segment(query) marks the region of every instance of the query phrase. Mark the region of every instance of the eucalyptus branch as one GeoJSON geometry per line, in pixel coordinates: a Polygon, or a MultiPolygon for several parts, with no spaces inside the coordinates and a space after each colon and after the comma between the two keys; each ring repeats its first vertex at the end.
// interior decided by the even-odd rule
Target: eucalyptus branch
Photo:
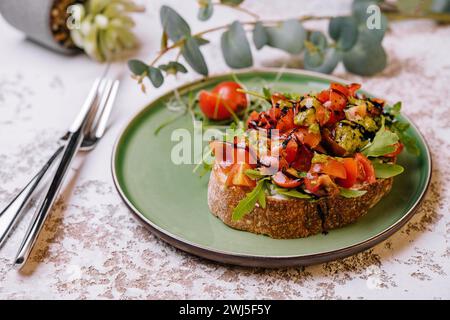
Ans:
{"type": "Polygon", "coordinates": [[[227,3],[225,3],[216,2],[212,4],[215,6],[221,6],[230,8],[247,14],[254,18],[254,19],[258,20],[260,19],[259,15],[245,8],[235,5],[225,4],[227,3]]]}

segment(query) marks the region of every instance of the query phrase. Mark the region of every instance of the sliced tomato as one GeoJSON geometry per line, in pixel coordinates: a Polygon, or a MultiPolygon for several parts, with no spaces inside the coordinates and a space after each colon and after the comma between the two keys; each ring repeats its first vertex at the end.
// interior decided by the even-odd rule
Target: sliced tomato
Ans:
{"type": "Polygon", "coordinates": [[[320,175],[313,173],[308,173],[308,178],[307,176],[304,180],[306,190],[315,195],[318,196],[335,195],[339,193],[339,189],[329,176],[325,174],[320,175]]]}
{"type": "Polygon", "coordinates": [[[317,173],[323,173],[337,178],[346,179],[347,175],[346,170],[344,164],[334,159],[329,158],[326,162],[322,163],[316,163],[312,165],[311,171],[317,173]]]}
{"type": "Polygon", "coordinates": [[[291,130],[295,127],[294,120],[294,114],[292,109],[289,109],[286,114],[279,119],[277,124],[276,129],[280,131],[280,134],[287,132],[291,130]]]}
{"type": "Polygon", "coordinates": [[[297,156],[298,146],[297,142],[293,139],[291,139],[287,144],[285,149],[284,152],[285,158],[288,163],[289,163],[293,162],[296,158],[297,156]]]}
{"type": "Polygon", "coordinates": [[[356,83],[351,83],[353,84],[347,85],[348,93],[349,91],[349,96],[354,97],[357,90],[359,90],[361,87],[361,85],[356,83]]]}
{"type": "Polygon", "coordinates": [[[226,186],[236,186],[247,187],[251,188],[256,186],[256,182],[245,174],[246,170],[251,169],[251,168],[252,167],[245,163],[237,163],[232,166],[232,167],[228,174],[227,178],[225,182],[226,186]]]}
{"type": "Polygon", "coordinates": [[[243,147],[237,146],[233,144],[228,142],[218,141],[215,140],[210,143],[210,147],[215,157],[217,162],[224,168],[232,164],[241,163],[245,163],[253,167],[257,165],[257,159],[255,155],[248,149],[243,147]]]}
{"type": "Polygon", "coordinates": [[[329,89],[321,91],[318,95],[317,93],[317,99],[322,103],[324,103],[330,100],[330,91],[329,89]]]}
{"type": "Polygon", "coordinates": [[[349,96],[349,91],[347,87],[341,84],[337,83],[331,83],[330,88],[332,90],[333,90],[337,91],[341,93],[345,96],[349,96]]]}
{"type": "Polygon", "coordinates": [[[279,171],[286,169],[289,165],[286,160],[282,157],[274,156],[262,156],[259,161],[262,165],[260,169],[261,173],[265,175],[272,175],[279,171]]]}
{"type": "Polygon", "coordinates": [[[331,90],[330,95],[331,106],[330,107],[331,109],[337,111],[341,111],[346,107],[347,103],[347,98],[343,94],[338,91],[334,90],[331,90]]]}
{"type": "Polygon", "coordinates": [[[278,107],[271,107],[267,112],[267,113],[273,121],[277,121],[280,118],[281,114],[281,109],[278,107]]]}
{"type": "Polygon", "coordinates": [[[290,166],[299,171],[303,171],[305,172],[309,171],[309,170],[311,166],[311,161],[314,155],[313,152],[304,145],[300,145],[298,149],[297,159],[290,166]]]}
{"type": "Polygon", "coordinates": [[[318,121],[320,126],[324,126],[330,119],[331,113],[332,112],[323,106],[320,106],[316,108],[315,113],[316,120],[318,121]]]}
{"type": "Polygon", "coordinates": [[[358,167],[358,174],[357,179],[359,182],[363,182],[374,183],[376,180],[375,175],[375,171],[373,166],[369,159],[362,154],[358,152],[355,156],[355,160],[357,161],[358,167]]]}
{"type": "Polygon", "coordinates": [[[336,179],[337,184],[345,188],[350,188],[356,183],[358,174],[358,165],[356,160],[352,158],[344,158],[342,162],[345,168],[346,172],[346,176],[345,180],[340,178],[336,179]]]}
{"type": "Polygon", "coordinates": [[[202,90],[199,95],[199,101],[200,109],[208,119],[218,120],[232,119],[232,113],[237,113],[246,108],[248,104],[246,93],[238,92],[237,89],[242,89],[240,85],[234,82],[223,82],[218,85],[210,92],[202,90]]]}
{"type": "Polygon", "coordinates": [[[395,146],[395,150],[391,153],[390,153],[383,155],[386,157],[395,157],[400,154],[403,150],[404,146],[401,142],[397,142],[394,146],[395,146]]]}
{"type": "Polygon", "coordinates": [[[312,148],[316,147],[321,141],[321,134],[319,133],[314,133],[310,132],[308,128],[301,127],[300,129],[299,127],[295,133],[295,135],[299,142],[308,146],[312,148]]]}
{"type": "Polygon", "coordinates": [[[294,179],[289,177],[279,170],[275,175],[272,176],[272,179],[275,184],[283,188],[291,189],[300,186],[302,182],[301,179],[294,179]]]}

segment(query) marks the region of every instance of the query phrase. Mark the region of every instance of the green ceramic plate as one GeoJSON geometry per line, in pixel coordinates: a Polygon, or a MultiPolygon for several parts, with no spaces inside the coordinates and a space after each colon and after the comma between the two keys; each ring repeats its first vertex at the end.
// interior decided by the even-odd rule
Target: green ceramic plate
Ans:
{"type": "MultiPolygon", "coordinates": [[[[382,241],[395,232],[410,219],[425,193],[430,180],[431,168],[431,158],[426,143],[416,127],[411,123],[410,132],[416,139],[421,152],[419,158],[403,152],[398,161],[405,167],[405,173],[396,177],[392,191],[366,215],[352,225],[323,234],[301,239],[285,240],[276,240],[269,237],[231,229],[210,213],[207,206],[207,190],[208,176],[200,178],[192,173],[193,165],[174,165],[170,159],[171,149],[177,143],[171,141],[172,129],[185,128],[192,130],[192,123],[190,117],[183,117],[161,130],[157,136],[154,131],[162,123],[173,116],[163,104],[174,95],[170,92],[153,102],[136,115],[125,128],[114,149],[112,160],[112,170],[116,186],[123,199],[130,208],[155,234],[176,247],[191,253],[220,262],[251,266],[278,267],[313,264],[347,256],[366,249],[382,241]]],[[[291,71],[284,72],[278,80],[276,70],[253,70],[238,73],[239,79],[249,87],[261,87],[263,83],[276,83],[275,89],[301,93],[320,90],[329,86],[330,81],[346,81],[316,73],[291,71]]],[[[231,75],[222,75],[186,85],[178,89],[181,95],[197,91],[204,88],[209,89],[219,82],[231,79],[231,75]]]]}

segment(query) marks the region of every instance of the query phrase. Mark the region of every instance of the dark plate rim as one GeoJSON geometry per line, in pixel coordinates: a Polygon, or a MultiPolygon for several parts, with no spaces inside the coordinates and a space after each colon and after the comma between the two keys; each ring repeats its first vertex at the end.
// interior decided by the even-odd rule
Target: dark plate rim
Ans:
{"type": "MultiPolygon", "coordinates": [[[[112,153],[111,160],[111,170],[114,184],[121,198],[127,206],[142,223],[152,232],[157,236],[166,242],[179,249],[206,259],[215,261],[221,263],[238,265],[242,266],[275,268],[310,265],[321,263],[344,258],[368,249],[385,240],[404,226],[412,217],[416,213],[426,194],[430,184],[432,169],[432,160],[429,147],[423,135],[413,121],[408,117],[402,114],[408,121],[416,131],[424,144],[429,167],[427,174],[427,179],[425,187],[413,205],[403,217],[383,231],[365,240],[347,247],[313,254],[285,256],[269,256],[255,255],[240,253],[233,253],[222,251],[196,244],[170,233],[152,222],[143,215],[128,199],[122,189],[118,180],[115,163],[118,147],[122,137],[131,124],[154,102],[163,98],[171,94],[173,89],[154,99],[148,104],[132,116],[126,123],[115,142],[112,153]]],[[[348,81],[332,76],[310,71],[302,70],[284,69],[283,74],[290,73],[296,75],[302,75],[311,76],[341,83],[349,83],[348,81]]],[[[235,74],[258,73],[266,73],[268,72],[277,73],[281,70],[277,68],[251,68],[234,72],[235,74]]],[[[205,82],[205,79],[200,79],[175,88],[181,90],[205,82]]],[[[229,72],[211,75],[209,79],[231,75],[229,72]]]]}

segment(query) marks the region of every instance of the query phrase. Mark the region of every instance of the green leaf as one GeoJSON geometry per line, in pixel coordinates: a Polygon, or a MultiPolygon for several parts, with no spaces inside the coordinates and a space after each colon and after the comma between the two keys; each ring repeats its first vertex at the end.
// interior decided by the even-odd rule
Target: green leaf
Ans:
{"type": "Polygon", "coordinates": [[[241,219],[248,213],[253,210],[258,201],[262,207],[263,203],[265,207],[265,197],[263,202],[261,199],[265,196],[265,189],[266,179],[261,179],[257,184],[255,188],[249,193],[247,193],[246,197],[242,199],[234,209],[232,215],[232,220],[236,221],[241,219]]]}
{"type": "Polygon", "coordinates": [[[167,34],[168,38],[174,42],[177,42],[183,38],[190,36],[191,30],[189,26],[185,20],[173,9],[169,6],[163,5],[160,10],[160,17],[162,26],[165,33],[167,34]]]}
{"type": "Polygon", "coordinates": [[[208,75],[208,68],[204,59],[203,55],[200,50],[199,46],[196,39],[190,36],[188,36],[185,41],[181,49],[181,53],[184,58],[189,65],[197,72],[203,75],[208,75]]]}
{"type": "Polygon", "coordinates": [[[373,166],[375,170],[375,174],[376,178],[381,178],[383,179],[393,177],[400,174],[404,171],[403,167],[397,164],[392,164],[384,163],[377,161],[372,161],[373,166]]]}
{"type": "Polygon", "coordinates": [[[268,36],[265,28],[262,22],[258,21],[255,25],[253,32],[253,41],[255,45],[255,46],[258,50],[265,46],[268,42],[268,36]]]}
{"type": "Polygon", "coordinates": [[[195,36],[194,38],[198,45],[198,46],[202,46],[210,43],[210,41],[199,36],[195,36]]]}
{"type": "Polygon", "coordinates": [[[320,31],[312,31],[308,39],[316,48],[322,51],[324,51],[328,46],[328,42],[326,36],[320,31]]]}
{"type": "Polygon", "coordinates": [[[376,5],[376,1],[358,1],[353,3],[353,16],[356,20],[359,25],[358,29],[359,33],[363,33],[365,37],[370,38],[370,41],[378,42],[381,43],[388,26],[388,20],[386,16],[382,12],[381,14],[380,8],[376,5]]]}
{"type": "MultiPolygon", "coordinates": [[[[385,107],[384,110],[389,114],[395,117],[396,116],[400,114],[402,103],[400,102],[398,102],[393,105],[394,106],[385,107]]],[[[408,125],[409,127],[409,124],[408,125]]]]}
{"type": "Polygon", "coordinates": [[[221,41],[222,52],[226,63],[229,66],[236,69],[249,67],[253,65],[253,60],[251,51],[250,46],[247,39],[245,31],[242,25],[239,21],[233,22],[228,30],[222,34],[221,41]]]}
{"type": "Polygon", "coordinates": [[[331,38],[335,40],[337,44],[337,48],[341,50],[346,51],[350,50],[355,44],[357,40],[358,36],[358,25],[356,21],[353,17],[335,17],[330,20],[329,27],[328,31],[331,38]]]}
{"type": "Polygon", "coordinates": [[[287,189],[279,188],[275,188],[275,190],[278,194],[283,195],[289,197],[303,199],[309,199],[313,197],[307,194],[303,193],[302,193],[294,189],[291,190],[287,189]]]}
{"type": "Polygon", "coordinates": [[[252,179],[253,179],[257,180],[262,178],[266,176],[267,175],[263,175],[259,170],[251,169],[247,169],[245,172],[246,175],[252,179]]]}
{"type": "Polygon", "coordinates": [[[220,0],[220,3],[228,5],[237,6],[241,4],[241,3],[245,1],[243,0],[220,0]]]}
{"type": "Polygon", "coordinates": [[[334,48],[329,48],[323,53],[319,51],[311,53],[307,50],[304,56],[304,68],[307,70],[329,74],[332,73],[342,58],[341,54],[334,48]]]}
{"type": "Polygon", "coordinates": [[[296,19],[292,19],[284,22],[278,27],[270,27],[266,28],[266,32],[268,37],[268,44],[269,46],[283,50],[291,54],[299,54],[304,48],[304,42],[307,37],[307,32],[300,23],[296,19]]]}
{"type": "Polygon", "coordinates": [[[149,66],[148,71],[149,69],[148,77],[151,81],[154,87],[156,88],[160,87],[163,83],[164,82],[164,78],[162,73],[160,69],[153,67],[149,66]]]}
{"type": "Polygon", "coordinates": [[[159,66],[159,70],[160,69],[164,71],[168,74],[170,74],[174,75],[180,72],[181,73],[187,73],[187,70],[185,66],[180,63],[175,61],[172,61],[167,64],[163,64],[159,66]]]}
{"type": "Polygon", "coordinates": [[[393,145],[398,142],[399,138],[397,134],[391,131],[387,130],[383,124],[382,126],[376,134],[372,142],[367,145],[362,151],[363,154],[369,157],[378,157],[395,151],[395,147],[393,145]]]}
{"type": "Polygon", "coordinates": [[[364,195],[367,191],[363,190],[357,190],[342,188],[340,188],[340,195],[346,198],[354,198],[359,197],[364,195]]]}
{"type": "Polygon", "coordinates": [[[204,21],[208,20],[213,14],[214,7],[211,0],[202,0],[200,1],[199,2],[200,6],[197,17],[198,17],[199,20],[204,21]]]}
{"type": "Polygon", "coordinates": [[[271,101],[272,97],[272,93],[270,89],[267,87],[263,87],[262,91],[263,91],[264,96],[266,100],[271,101]]]}
{"type": "Polygon", "coordinates": [[[382,71],[386,67],[387,61],[387,56],[384,49],[380,43],[373,41],[371,37],[367,36],[365,32],[359,32],[358,40],[354,47],[343,56],[343,63],[348,72],[364,76],[371,76],[382,71]]]}
{"type": "Polygon", "coordinates": [[[146,72],[148,73],[148,65],[145,63],[141,61],[136,59],[133,59],[128,61],[128,66],[131,72],[136,75],[139,76],[146,72]]]}

